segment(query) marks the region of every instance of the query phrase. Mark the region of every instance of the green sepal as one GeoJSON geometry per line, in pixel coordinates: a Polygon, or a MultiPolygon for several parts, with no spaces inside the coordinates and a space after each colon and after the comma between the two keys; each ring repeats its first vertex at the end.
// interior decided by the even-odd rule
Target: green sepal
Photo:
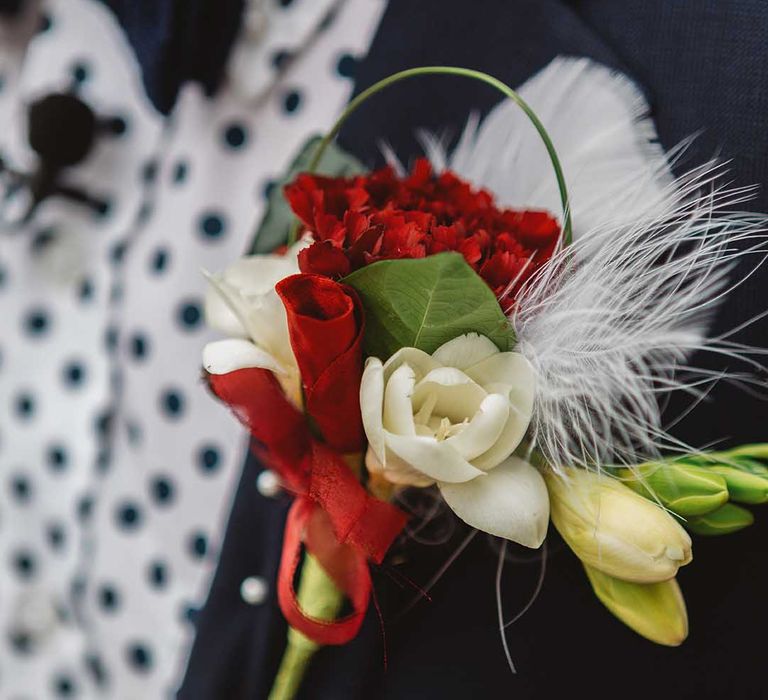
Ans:
{"type": "MultiPolygon", "coordinates": [[[[304,144],[285,175],[274,183],[268,196],[265,212],[255,232],[249,254],[261,254],[270,253],[280,246],[288,242],[290,233],[297,220],[286,200],[283,191],[284,186],[293,180],[300,173],[308,170],[311,160],[322,140],[319,135],[314,135],[304,144]]],[[[348,177],[366,172],[364,166],[354,157],[346,152],[334,143],[330,143],[323,153],[318,169],[321,174],[336,177],[348,177]]]]}
{"type": "Polygon", "coordinates": [[[710,471],[721,476],[725,479],[730,496],[730,500],[740,503],[756,505],[768,502],[768,478],[755,473],[748,467],[734,463],[734,466],[721,464],[706,468],[710,471]]]}
{"type": "Polygon", "coordinates": [[[626,486],[648,499],[657,501],[674,513],[683,517],[703,515],[716,509],[728,501],[729,493],[725,479],[721,476],[701,467],[672,462],[653,462],[630,468],[619,469],[617,474],[626,486]]]}
{"type": "Polygon", "coordinates": [[[684,524],[687,529],[696,534],[708,536],[725,535],[739,531],[751,525],[755,521],[752,513],[746,509],[731,503],[727,503],[714,511],[702,516],[688,519],[684,524]]]}
{"type": "Polygon", "coordinates": [[[429,354],[446,342],[462,334],[473,332],[488,336],[502,352],[510,350],[514,342],[514,334],[492,291],[459,253],[447,252],[420,259],[383,260],[359,269],[342,280],[357,291],[364,306],[366,319],[365,350],[367,354],[385,360],[402,347],[415,347],[429,354]]]}

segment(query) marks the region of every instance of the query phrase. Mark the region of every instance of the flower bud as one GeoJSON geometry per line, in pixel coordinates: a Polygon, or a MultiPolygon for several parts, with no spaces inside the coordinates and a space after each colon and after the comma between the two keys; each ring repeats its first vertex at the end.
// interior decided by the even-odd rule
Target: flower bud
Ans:
{"type": "Polygon", "coordinates": [[[546,476],[551,502],[551,518],[563,538],[582,562],[616,578],[641,583],[649,583],[667,580],[675,576],[679,567],[690,562],[692,558],[690,537],[674,518],[653,502],[637,494],[616,479],[580,468],[566,468],[564,477],[550,473],[546,476]]]}
{"type": "Polygon", "coordinates": [[[746,509],[728,502],[716,510],[705,515],[689,519],[686,523],[686,527],[694,534],[710,536],[731,534],[747,527],[755,521],[752,513],[746,509]]]}
{"type": "Polygon", "coordinates": [[[609,576],[592,567],[584,565],[587,575],[597,597],[612,614],[637,633],[655,643],[667,646],[679,646],[688,636],[688,620],[685,602],[676,579],[646,584],[642,584],[625,581],[609,576]]]}
{"type": "Polygon", "coordinates": [[[706,469],[724,478],[730,495],[730,500],[747,504],[762,504],[768,502],[768,476],[763,475],[749,466],[734,461],[733,465],[717,464],[706,469]]]}
{"type": "Polygon", "coordinates": [[[728,501],[729,492],[724,478],[704,468],[673,462],[657,462],[640,465],[631,469],[625,468],[619,470],[618,475],[624,484],[647,499],[656,500],[671,511],[684,517],[701,515],[712,511],[728,501]]]}

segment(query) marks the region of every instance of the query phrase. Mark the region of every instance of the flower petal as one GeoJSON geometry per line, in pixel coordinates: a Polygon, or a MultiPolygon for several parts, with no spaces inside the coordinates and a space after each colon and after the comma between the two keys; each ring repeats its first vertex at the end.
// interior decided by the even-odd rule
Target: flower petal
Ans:
{"type": "Polygon", "coordinates": [[[416,383],[412,398],[413,407],[416,411],[432,393],[436,398],[433,410],[433,415],[444,416],[454,423],[459,423],[475,415],[487,394],[483,388],[460,370],[450,367],[439,367],[427,373],[421,380],[416,383]]]}
{"type": "Polygon", "coordinates": [[[237,338],[239,339],[227,339],[208,343],[203,350],[203,365],[206,371],[211,374],[226,374],[243,368],[263,368],[279,374],[284,371],[279,362],[272,356],[249,341],[237,338]]]}
{"type": "Polygon", "coordinates": [[[415,380],[415,374],[412,368],[407,364],[403,364],[392,373],[386,384],[384,394],[383,425],[386,430],[401,435],[416,435],[412,409],[411,396],[414,390],[415,380]]]}
{"type": "Polygon", "coordinates": [[[366,362],[361,380],[360,393],[360,401],[362,422],[369,444],[370,449],[374,452],[379,462],[383,463],[385,459],[384,433],[382,411],[384,392],[384,376],[382,363],[378,358],[370,357],[366,362]]]}
{"type": "MultiPolygon", "coordinates": [[[[386,431],[385,436],[387,452],[399,458],[412,468],[432,479],[452,483],[464,482],[479,477],[483,477],[484,473],[474,467],[444,441],[439,441],[434,438],[421,436],[401,436],[393,434],[386,431]]],[[[387,471],[390,467],[390,458],[385,462],[387,471]]]]}
{"type": "Polygon", "coordinates": [[[430,355],[416,348],[405,347],[399,350],[390,357],[384,364],[385,382],[399,366],[405,363],[411,366],[415,373],[418,380],[430,371],[440,367],[440,364],[433,360],[430,355]]]}
{"type": "Polygon", "coordinates": [[[468,369],[466,373],[484,386],[487,391],[502,393],[508,397],[510,404],[509,420],[498,440],[487,452],[472,460],[474,465],[483,470],[489,470],[507,458],[519,445],[527,430],[532,416],[535,393],[535,374],[529,362],[519,353],[500,353],[495,356],[483,361],[468,369]]]}
{"type": "Polygon", "coordinates": [[[236,290],[225,283],[221,275],[207,275],[209,283],[206,293],[204,307],[204,312],[207,325],[231,337],[248,337],[248,332],[245,327],[242,316],[244,311],[241,307],[239,295],[236,290]]]}
{"type": "Polygon", "coordinates": [[[508,422],[510,410],[510,405],[506,398],[498,394],[491,394],[484,399],[478,411],[466,426],[456,435],[444,441],[469,461],[489,450],[497,441],[508,422]]]}
{"type": "Polygon", "coordinates": [[[442,365],[464,370],[500,352],[496,345],[486,336],[475,333],[468,333],[457,337],[443,344],[432,355],[433,359],[442,365]]]}
{"type": "Polygon", "coordinates": [[[387,463],[387,467],[383,466],[381,462],[373,451],[369,446],[365,460],[366,467],[369,472],[382,475],[385,479],[391,483],[404,486],[413,486],[421,488],[428,487],[435,483],[434,480],[426,476],[398,458],[398,457],[391,452],[387,463]]]}
{"type": "Polygon", "coordinates": [[[504,538],[535,549],[541,545],[546,535],[549,518],[549,499],[545,483],[540,473],[528,463],[513,456],[482,477],[463,483],[450,484],[437,483],[446,502],[457,515],[469,525],[487,533],[504,538]]]}

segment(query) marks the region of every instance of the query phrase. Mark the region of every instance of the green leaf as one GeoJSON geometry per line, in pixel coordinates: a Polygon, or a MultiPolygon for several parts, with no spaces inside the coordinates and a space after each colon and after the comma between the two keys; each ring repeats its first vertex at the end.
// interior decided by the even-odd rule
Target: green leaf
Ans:
{"type": "Polygon", "coordinates": [[[514,341],[512,329],[492,291],[466,262],[461,254],[450,252],[419,259],[404,259],[379,261],[354,272],[343,280],[359,293],[366,313],[366,353],[385,359],[402,347],[415,347],[430,353],[446,342],[464,333],[475,332],[487,336],[503,351],[509,351],[514,341]]]}
{"type": "MultiPolygon", "coordinates": [[[[250,253],[255,254],[270,253],[287,242],[290,230],[296,219],[283,194],[283,187],[294,179],[300,173],[307,170],[308,165],[321,140],[321,136],[315,135],[306,142],[290,166],[285,176],[278,180],[268,196],[266,210],[254,235],[250,253]]],[[[331,176],[347,177],[365,172],[363,165],[355,158],[341,149],[337,144],[331,143],[324,153],[316,172],[331,176]]]]}

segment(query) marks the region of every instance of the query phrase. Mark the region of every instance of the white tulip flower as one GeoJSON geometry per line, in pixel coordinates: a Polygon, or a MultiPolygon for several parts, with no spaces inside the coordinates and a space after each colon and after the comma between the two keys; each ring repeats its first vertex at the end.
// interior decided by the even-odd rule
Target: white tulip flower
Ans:
{"type": "Polygon", "coordinates": [[[301,402],[300,375],[290,342],[285,308],[275,289],[275,285],[284,278],[299,272],[297,257],[300,250],[310,242],[302,240],[296,244],[284,255],[254,255],[241,258],[220,273],[208,276],[210,284],[205,301],[205,313],[207,324],[231,337],[207,344],[203,352],[203,364],[206,371],[212,374],[223,374],[245,368],[261,368],[273,371],[289,398],[298,406],[301,402]]]}
{"type": "Polygon", "coordinates": [[[490,339],[471,332],[447,342],[430,355],[415,348],[402,348],[385,363],[374,357],[368,359],[361,383],[361,410],[369,447],[366,459],[368,469],[395,484],[424,487],[436,483],[448,505],[470,526],[530,547],[539,547],[545,538],[549,515],[549,503],[546,486],[540,473],[524,460],[511,456],[527,431],[533,408],[535,383],[533,370],[525,358],[516,352],[501,352],[490,339]]]}

